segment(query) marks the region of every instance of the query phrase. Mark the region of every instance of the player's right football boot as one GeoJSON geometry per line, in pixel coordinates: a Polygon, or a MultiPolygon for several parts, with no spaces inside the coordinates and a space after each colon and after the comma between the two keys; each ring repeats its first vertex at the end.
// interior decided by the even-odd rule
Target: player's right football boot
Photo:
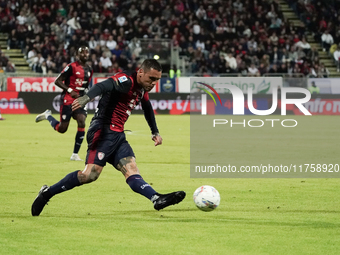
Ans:
{"type": "Polygon", "coordinates": [[[46,120],[49,115],[51,115],[51,110],[47,109],[46,111],[38,115],[37,116],[35,120],[35,122],[39,122],[43,120],[46,120]]]}
{"type": "Polygon", "coordinates": [[[45,195],[44,197],[44,193],[48,192],[49,188],[49,186],[45,185],[43,185],[33,203],[31,208],[31,212],[32,216],[39,216],[43,209],[46,204],[50,200],[45,198],[47,196],[45,195]]]}
{"type": "Polygon", "coordinates": [[[156,193],[154,196],[153,201],[154,205],[154,209],[159,210],[163,209],[168,206],[177,204],[179,203],[185,198],[186,194],[184,191],[179,191],[175,192],[166,194],[160,194],[156,193]]]}
{"type": "Polygon", "coordinates": [[[79,156],[78,154],[73,153],[71,157],[70,158],[71,161],[83,161],[79,156]]]}

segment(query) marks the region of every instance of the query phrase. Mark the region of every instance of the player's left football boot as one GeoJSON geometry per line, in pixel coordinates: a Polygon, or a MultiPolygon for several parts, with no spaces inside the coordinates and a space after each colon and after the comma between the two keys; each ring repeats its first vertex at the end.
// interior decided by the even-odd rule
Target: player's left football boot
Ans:
{"type": "Polygon", "coordinates": [[[46,198],[46,193],[44,196],[44,193],[48,192],[49,188],[49,186],[45,185],[43,185],[33,203],[31,208],[31,212],[32,216],[39,216],[42,211],[44,207],[47,203],[50,200],[46,198]]]}
{"type": "Polygon", "coordinates": [[[46,111],[36,116],[35,122],[39,122],[43,120],[46,120],[49,115],[51,115],[51,110],[47,109],[46,111]]]}
{"type": "Polygon", "coordinates": [[[83,161],[79,156],[78,154],[73,153],[71,157],[70,156],[70,160],[75,161],[83,161]]]}
{"type": "Polygon", "coordinates": [[[156,193],[153,198],[152,201],[154,204],[154,209],[159,210],[163,209],[171,205],[174,205],[179,203],[185,198],[186,194],[184,191],[179,191],[175,192],[166,194],[160,194],[156,193]]]}

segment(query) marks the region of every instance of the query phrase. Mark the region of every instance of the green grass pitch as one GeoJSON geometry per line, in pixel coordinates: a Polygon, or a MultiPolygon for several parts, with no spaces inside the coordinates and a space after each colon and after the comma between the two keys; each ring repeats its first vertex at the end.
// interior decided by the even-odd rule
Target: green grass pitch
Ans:
{"type": "MultiPolygon", "coordinates": [[[[182,190],[187,191],[187,196],[183,202],[158,212],[154,210],[151,202],[130,190],[122,175],[108,164],[99,179],[94,183],[82,186],[56,196],[49,203],[39,217],[32,217],[30,213],[31,204],[43,184],[51,185],[63,178],[69,172],[84,168],[84,162],[72,162],[68,159],[72,153],[76,126],[73,120],[66,134],[59,134],[52,130],[47,121],[39,123],[34,122],[35,115],[5,115],[6,120],[0,122],[0,254],[22,254],[26,255],[53,254],[92,254],[235,254],[339,254],[340,220],[340,179],[288,179],[269,178],[257,179],[196,179],[190,178],[189,162],[190,154],[190,116],[174,116],[156,115],[157,120],[164,142],[162,146],[154,147],[147,124],[141,115],[131,116],[125,128],[133,131],[126,135],[135,152],[138,166],[145,180],[161,193],[182,190]],[[197,210],[191,197],[195,189],[205,184],[214,186],[221,195],[221,205],[213,212],[204,212],[197,210]]],[[[305,127],[304,141],[309,137],[308,149],[304,150],[298,137],[286,137],[286,144],[297,146],[301,150],[293,150],[294,158],[298,152],[304,158],[316,159],[319,150],[326,155],[333,155],[335,163],[340,163],[339,154],[339,117],[324,116],[305,118],[306,123],[301,122],[305,127]],[[322,140],[327,143],[318,148],[322,140]]],[[[87,144],[84,142],[79,155],[84,159],[87,144]]],[[[252,139],[247,139],[246,149],[251,146],[252,139]]],[[[283,144],[282,151],[287,154],[287,147],[283,144]]],[[[265,146],[265,150],[271,151],[270,146],[265,146]]],[[[276,161],[281,161],[279,152],[276,161]]],[[[88,127],[91,116],[86,123],[88,127]]]]}

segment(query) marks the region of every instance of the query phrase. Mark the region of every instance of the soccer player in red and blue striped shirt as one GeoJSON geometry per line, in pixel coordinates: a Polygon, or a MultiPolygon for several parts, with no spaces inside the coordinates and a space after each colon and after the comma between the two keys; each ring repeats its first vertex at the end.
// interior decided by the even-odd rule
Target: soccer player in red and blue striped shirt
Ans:
{"type": "Polygon", "coordinates": [[[60,193],[97,180],[107,162],[112,165],[124,175],[126,182],[134,192],[138,193],[149,199],[153,203],[154,209],[160,210],[168,206],[176,204],[182,201],[186,195],[184,191],[179,191],[166,194],[159,194],[143,179],[137,166],[135,159],[135,155],[130,145],[126,139],[124,131],[124,125],[130,115],[132,110],[140,103],[144,112],[145,118],[151,130],[152,138],[155,146],[162,145],[162,138],[157,127],[155,117],[148,93],[156,85],[157,81],[161,78],[162,68],[158,61],[153,59],[147,59],[142,64],[140,69],[131,76],[121,73],[112,76],[106,80],[97,84],[91,88],[87,94],[74,100],[71,109],[76,110],[82,107],[92,99],[97,96],[101,95],[97,110],[91,122],[87,135],[88,146],[85,169],[82,171],[78,170],[70,173],[57,183],[51,186],[44,185],[37,196],[32,205],[31,212],[33,216],[38,216],[51,197],[60,193]]]}
{"type": "Polygon", "coordinates": [[[51,114],[51,110],[47,110],[37,116],[35,121],[39,122],[43,120],[48,120],[51,126],[59,133],[64,133],[67,131],[71,117],[77,121],[77,131],[75,139],[75,143],[73,153],[70,159],[78,161],[81,160],[78,154],[85,134],[85,124],[87,113],[85,106],[82,107],[72,112],[72,104],[75,99],[84,95],[90,83],[93,73],[92,68],[86,63],[89,59],[89,50],[87,46],[83,46],[78,48],[77,54],[78,60],[67,65],[55,80],[55,84],[63,90],[60,101],[60,121],[56,120],[51,114]]]}

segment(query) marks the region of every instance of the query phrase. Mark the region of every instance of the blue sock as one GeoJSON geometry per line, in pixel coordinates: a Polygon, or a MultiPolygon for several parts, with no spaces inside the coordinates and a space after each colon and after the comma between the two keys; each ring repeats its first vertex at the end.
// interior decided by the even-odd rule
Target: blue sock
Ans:
{"type": "Polygon", "coordinates": [[[51,186],[50,186],[49,190],[51,194],[51,196],[53,196],[62,192],[73,189],[74,187],[82,185],[79,181],[78,176],[78,172],[81,170],[77,170],[77,171],[70,173],[57,183],[51,186]]]}
{"type": "Polygon", "coordinates": [[[55,119],[55,118],[50,115],[47,117],[47,119],[53,128],[58,131],[58,129],[60,122],[55,119]]]}
{"type": "Polygon", "coordinates": [[[78,128],[78,130],[76,134],[75,141],[74,149],[73,153],[78,154],[79,151],[84,138],[85,133],[84,128],[78,128]]]}
{"type": "Polygon", "coordinates": [[[127,183],[133,191],[142,195],[146,197],[151,200],[152,196],[156,194],[157,192],[147,183],[146,183],[140,175],[133,175],[129,177],[128,177],[126,181],[127,183]]]}

